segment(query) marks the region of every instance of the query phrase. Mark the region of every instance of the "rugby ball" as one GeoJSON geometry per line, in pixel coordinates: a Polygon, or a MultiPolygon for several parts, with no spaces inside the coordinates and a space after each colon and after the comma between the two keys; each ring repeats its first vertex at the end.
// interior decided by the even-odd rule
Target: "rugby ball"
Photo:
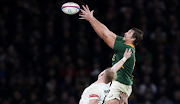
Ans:
{"type": "Polygon", "coordinates": [[[63,4],[61,8],[62,11],[67,14],[72,15],[78,13],[80,10],[80,6],[76,3],[72,2],[68,2],[64,4],[63,4]]]}

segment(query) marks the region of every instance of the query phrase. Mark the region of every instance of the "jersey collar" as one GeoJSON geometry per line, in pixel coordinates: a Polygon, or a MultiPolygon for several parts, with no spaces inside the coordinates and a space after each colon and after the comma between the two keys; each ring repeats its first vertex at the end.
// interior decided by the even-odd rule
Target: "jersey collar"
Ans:
{"type": "Polygon", "coordinates": [[[134,48],[135,46],[132,44],[126,44],[134,48]]]}

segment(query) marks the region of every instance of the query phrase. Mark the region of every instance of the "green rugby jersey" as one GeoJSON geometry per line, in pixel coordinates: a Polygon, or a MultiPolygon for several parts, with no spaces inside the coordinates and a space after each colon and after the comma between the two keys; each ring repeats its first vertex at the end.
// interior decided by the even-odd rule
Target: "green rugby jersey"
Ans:
{"type": "Polygon", "coordinates": [[[120,81],[119,82],[124,84],[127,85],[132,85],[133,81],[133,76],[132,74],[134,69],[135,63],[135,49],[134,45],[130,44],[128,45],[124,44],[123,39],[122,41],[123,37],[119,36],[117,36],[114,44],[114,48],[113,48],[116,52],[114,54],[112,58],[112,65],[113,65],[123,58],[124,53],[127,47],[128,49],[131,48],[132,53],[130,58],[128,59],[127,60],[123,65],[117,72],[117,77],[116,81],[120,81]]]}

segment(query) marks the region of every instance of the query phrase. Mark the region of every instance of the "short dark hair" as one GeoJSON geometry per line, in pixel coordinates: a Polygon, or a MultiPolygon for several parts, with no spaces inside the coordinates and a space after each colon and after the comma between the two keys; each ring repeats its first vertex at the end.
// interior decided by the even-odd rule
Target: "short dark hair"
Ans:
{"type": "Polygon", "coordinates": [[[135,38],[136,38],[136,39],[133,44],[136,45],[142,40],[143,40],[143,34],[144,34],[140,29],[136,28],[135,28],[130,29],[134,31],[134,32],[132,37],[135,38]]]}
{"type": "Polygon", "coordinates": [[[110,82],[111,82],[117,78],[116,71],[115,73],[112,69],[111,71],[111,68],[106,68],[105,73],[104,71],[104,76],[105,82],[106,84],[110,82]]]}

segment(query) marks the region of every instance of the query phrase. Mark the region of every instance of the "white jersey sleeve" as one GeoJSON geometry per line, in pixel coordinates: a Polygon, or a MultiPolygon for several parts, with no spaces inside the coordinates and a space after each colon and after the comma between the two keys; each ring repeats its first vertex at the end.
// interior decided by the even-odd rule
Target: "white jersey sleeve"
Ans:
{"type": "Polygon", "coordinates": [[[89,100],[96,99],[96,100],[100,100],[101,97],[103,92],[102,92],[100,88],[102,88],[97,85],[92,87],[89,89],[89,100]]]}
{"type": "Polygon", "coordinates": [[[104,100],[106,95],[108,94],[109,90],[109,85],[107,84],[101,83],[95,84],[97,83],[94,83],[92,84],[83,91],[79,104],[89,104],[89,100],[93,100],[94,99],[98,100],[98,104],[102,104],[104,100]]]}

